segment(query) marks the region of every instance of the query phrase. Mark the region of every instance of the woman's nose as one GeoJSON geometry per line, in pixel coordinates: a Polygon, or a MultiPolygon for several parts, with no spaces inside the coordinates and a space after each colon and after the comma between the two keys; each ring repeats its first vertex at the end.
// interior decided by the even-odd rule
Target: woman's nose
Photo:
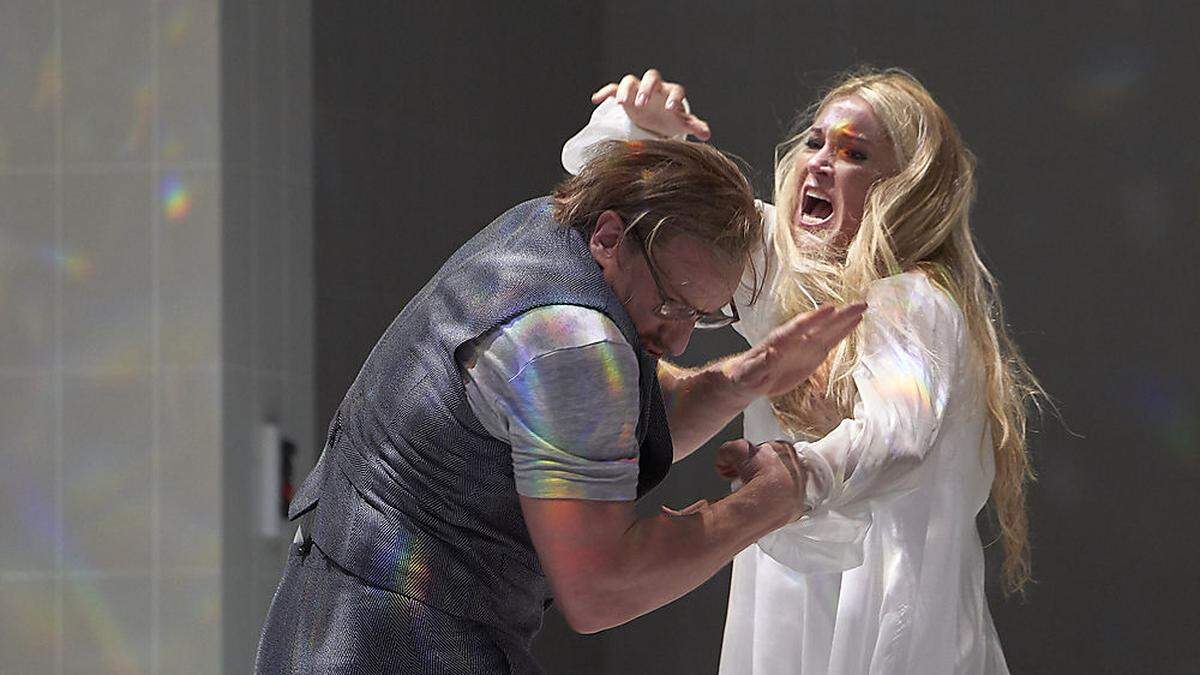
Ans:
{"type": "Polygon", "coordinates": [[[830,173],[831,167],[829,149],[826,147],[811,156],[806,164],[808,172],[814,174],[821,174],[830,173]]]}

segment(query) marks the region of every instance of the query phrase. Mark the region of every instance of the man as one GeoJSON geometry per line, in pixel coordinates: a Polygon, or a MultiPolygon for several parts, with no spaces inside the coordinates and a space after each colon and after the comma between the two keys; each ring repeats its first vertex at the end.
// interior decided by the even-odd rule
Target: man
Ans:
{"type": "Polygon", "coordinates": [[[673,141],[613,143],[550,197],[529,201],[507,212],[458,250],[402,311],[375,347],[336,413],[322,458],[293,501],[290,517],[306,516],[264,627],[256,668],[261,673],[535,673],[530,645],[552,596],[576,631],[593,632],[628,621],[692,590],[758,537],[802,515],[804,475],[788,445],[726,444],[745,487],[719,502],[638,520],[632,502],[663,479],[674,457],[684,457],[720,429],[754,398],[788,390],[806,377],[861,317],[862,307],[820,310],[786,324],[760,347],[693,372],[658,364],[659,357],[683,352],[693,328],[723,326],[737,319],[731,300],[762,229],[749,185],[734,164],[709,146],[673,141]]]}

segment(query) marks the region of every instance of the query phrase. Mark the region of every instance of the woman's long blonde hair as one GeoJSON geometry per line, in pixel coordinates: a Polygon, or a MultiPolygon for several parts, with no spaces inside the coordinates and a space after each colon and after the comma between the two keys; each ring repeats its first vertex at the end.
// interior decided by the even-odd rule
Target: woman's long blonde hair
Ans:
{"type": "MultiPolygon", "coordinates": [[[[1027,403],[1044,393],[1007,334],[996,281],[979,256],[969,226],[969,210],[975,194],[974,160],[948,116],[915,77],[899,69],[855,72],[831,89],[803,120],[800,132],[780,145],[776,154],[776,229],[772,238],[781,267],[773,289],[779,301],[781,319],[813,309],[815,303],[844,303],[862,299],[872,282],[900,273],[919,269],[958,302],[986,374],[986,398],[996,469],[990,500],[1004,551],[1002,576],[1005,593],[1020,591],[1032,577],[1024,489],[1034,477],[1026,446],[1027,403]],[[852,96],[864,99],[884,127],[894,148],[898,172],[878,180],[867,193],[860,228],[844,252],[827,245],[798,244],[792,233],[800,173],[797,168],[812,123],[831,102],[852,96]]],[[[853,334],[832,353],[818,377],[773,401],[774,412],[785,429],[798,434],[818,437],[832,430],[833,420],[850,416],[856,391],[851,374],[858,362],[858,336],[853,334]],[[837,415],[822,413],[832,405],[837,415]]]]}

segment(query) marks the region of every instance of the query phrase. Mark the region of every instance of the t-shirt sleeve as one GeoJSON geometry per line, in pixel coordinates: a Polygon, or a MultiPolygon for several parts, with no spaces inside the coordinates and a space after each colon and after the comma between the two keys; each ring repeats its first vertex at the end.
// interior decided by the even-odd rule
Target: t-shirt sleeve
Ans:
{"type": "Polygon", "coordinates": [[[569,305],[554,305],[529,310],[481,337],[464,354],[461,366],[471,408],[491,435],[511,446],[517,492],[526,497],[587,499],[613,501],[635,499],[638,473],[638,447],[636,432],[639,408],[638,363],[633,350],[609,317],[592,309],[569,305]]]}

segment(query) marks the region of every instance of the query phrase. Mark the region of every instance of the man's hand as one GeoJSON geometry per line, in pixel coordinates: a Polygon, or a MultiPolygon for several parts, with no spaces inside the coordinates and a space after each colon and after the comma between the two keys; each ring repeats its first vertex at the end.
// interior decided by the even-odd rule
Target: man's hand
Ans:
{"type": "Polygon", "coordinates": [[[667,137],[689,134],[702,141],[708,140],[711,136],[708,123],[687,111],[684,104],[685,90],[682,85],[664,81],[656,69],[648,69],[641,79],[629,73],[619,83],[609,83],[592,94],[592,102],[598,104],[612,96],[621,104],[632,121],[641,128],[667,137]]]}
{"type": "Polygon", "coordinates": [[[781,524],[790,523],[800,518],[806,510],[805,501],[806,472],[791,443],[784,441],[774,441],[754,445],[743,438],[723,444],[718,450],[715,461],[715,468],[722,477],[729,479],[740,479],[746,487],[753,483],[778,497],[771,502],[779,505],[781,524]]]}
{"type": "Polygon", "coordinates": [[[638,518],[632,501],[537,498],[519,496],[522,513],[547,578],[568,624],[578,632],[591,633],[618,625],[676,599],[712,576],[746,546],[803,515],[804,473],[792,447],[783,441],[754,447],[742,440],[724,444],[720,455],[747,484],[742,490],[711,503],[702,500],[680,511],[664,508],[660,514],[638,518]]]}
{"type": "Polygon", "coordinates": [[[746,397],[775,396],[788,392],[803,382],[821,365],[830,350],[858,325],[867,306],[864,302],[835,309],[827,305],[794,318],[772,331],[765,340],[746,351],[722,362],[721,370],[735,389],[746,397]]]}

